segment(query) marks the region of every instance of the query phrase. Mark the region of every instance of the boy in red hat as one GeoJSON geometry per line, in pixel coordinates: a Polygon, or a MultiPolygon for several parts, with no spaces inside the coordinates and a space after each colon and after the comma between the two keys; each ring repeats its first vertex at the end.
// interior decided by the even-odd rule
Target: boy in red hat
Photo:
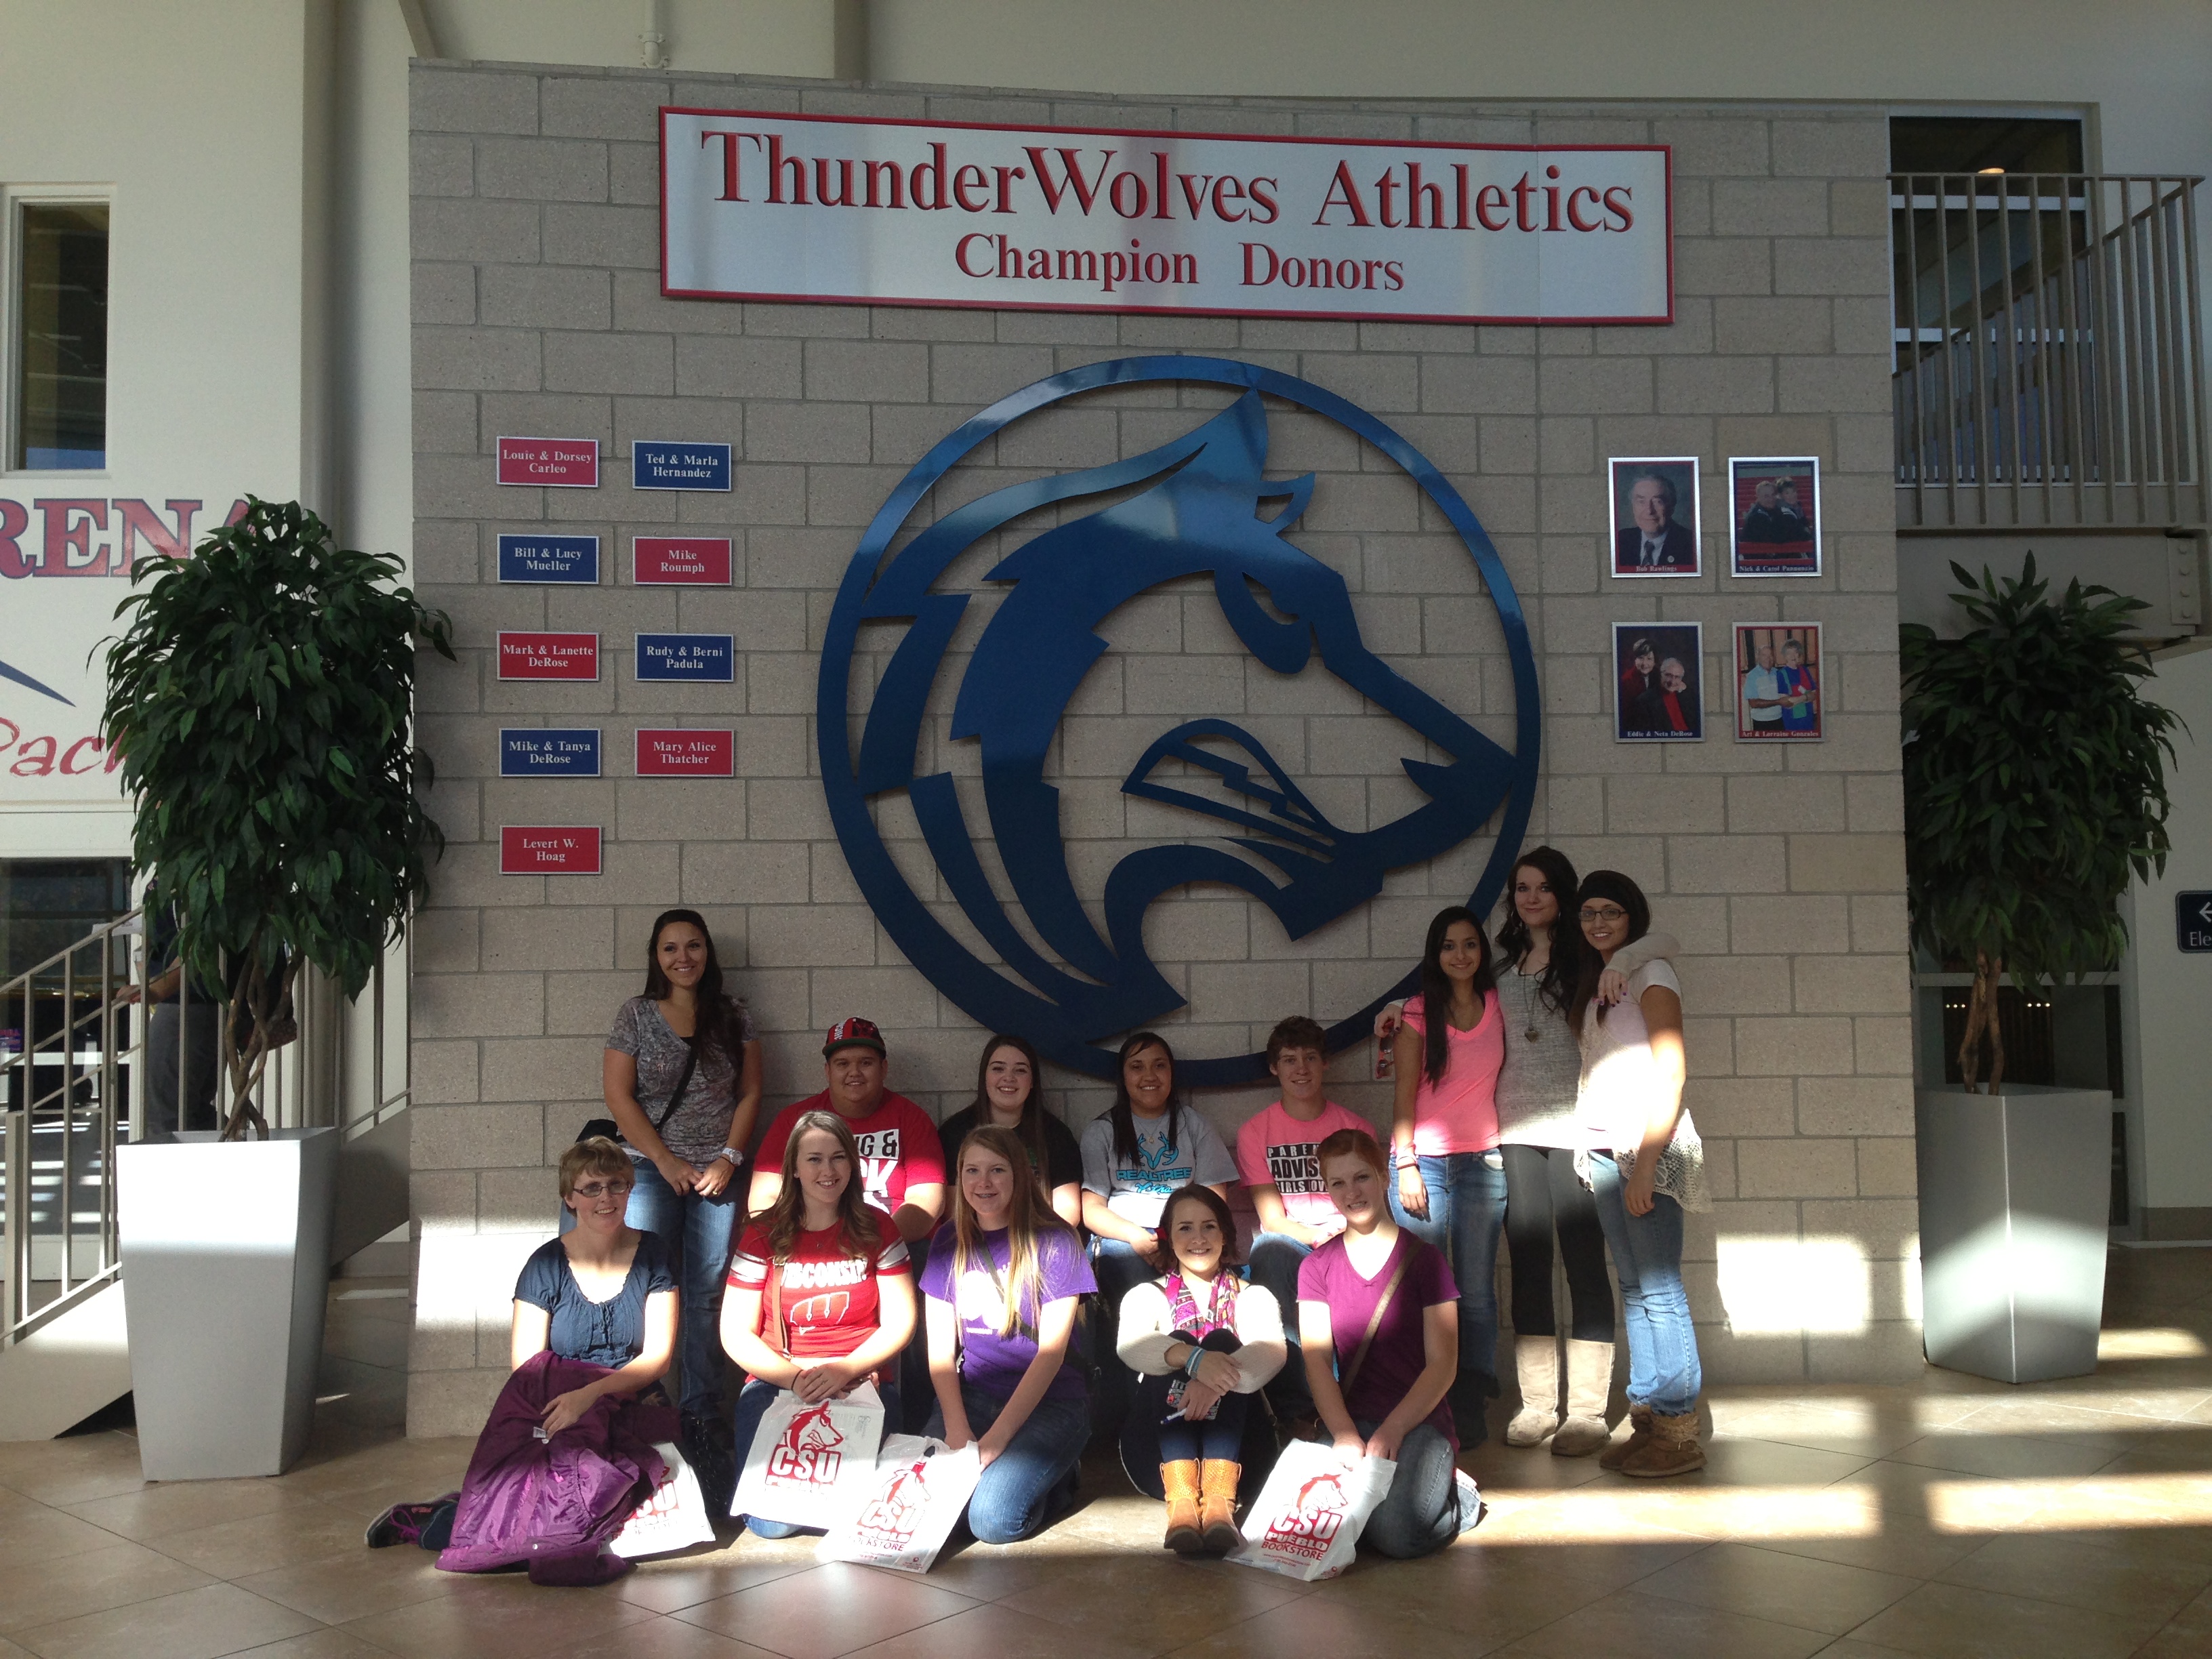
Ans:
{"type": "Polygon", "coordinates": [[[830,1028],[823,1044],[827,1088],[779,1112],[761,1146],[748,1194],[747,1212],[757,1215],[772,1205],[781,1185],[781,1167],[786,1142],[797,1119],[808,1110],[831,1109],[842,1117],[854,1135],[862,1159],[861,1177],[868,1203],[890,1215],[908,1243],[929,1239],[944,1209],[945,1176],[944,1157],[933,1121],[916,1103],[886,1088],[887,1053],[878,1026],[866,1018],[850,1018],[830,1028]]]}

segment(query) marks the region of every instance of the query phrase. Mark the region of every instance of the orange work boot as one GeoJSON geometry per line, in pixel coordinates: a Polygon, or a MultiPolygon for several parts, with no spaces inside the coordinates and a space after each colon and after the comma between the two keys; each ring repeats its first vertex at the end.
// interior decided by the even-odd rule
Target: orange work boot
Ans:
{"type": "Polygon", "coordinates": [[[1202,1464],[1200,1523],[1203,1530],[1204,1553],[1223,1555],[1242,1540],[1235,1519],[1237,1489],[1242,1473],[1240,1463],[1228,1460],[1207,1459],[1202,1464]]]}
{"type": "Polygon", "coordinates": [[[1163,1547],[1185,1555],[1200,1553],[1205,1546],[1200,1522],[1200,1465],[1194,1459],[1161,1463],[1160,1470],[1167,1508],[1167,1528],[1163,1547]]]}

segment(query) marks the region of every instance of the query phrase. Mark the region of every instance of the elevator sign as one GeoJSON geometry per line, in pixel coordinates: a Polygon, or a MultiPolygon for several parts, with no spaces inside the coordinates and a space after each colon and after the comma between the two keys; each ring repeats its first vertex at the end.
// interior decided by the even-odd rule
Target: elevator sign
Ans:
{"type": "Polygon", "coordinates": [[[2180,891],[2176,896],[2177,949],[2185,953],[2212,953],[2212,890],[2180,891]]]}
{"type": "Polygon", "coordinates": [[[1504,146],[869,120],[758,112],[662,109],[663,291],[676,296],[1077,310],[1534,324],[1655,324],[1672,321],[1669,151],[1663,146],[1504,146]]]}

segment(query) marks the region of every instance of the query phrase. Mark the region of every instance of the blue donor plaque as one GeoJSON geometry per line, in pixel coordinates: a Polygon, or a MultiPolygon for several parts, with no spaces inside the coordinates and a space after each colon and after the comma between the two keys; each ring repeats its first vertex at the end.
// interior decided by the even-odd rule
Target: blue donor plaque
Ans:
{"type": "Polygon", "coordinates": [[[731,682],[733,678],[733,635],[700,634],[639,634],[635,647],[635,678],[640,681],[731,682]]]}
{"type": "Polygon", "coordinates": [[[497,537],[498,580],[501,583],[599,584],[599,539],[597,536],[529,533],[502,533],[497,537]]]}
{"type": "Polygon", "coordinates": [[[506,778],[565,776],[597,777],[600,775],[601,732],[598,729],[502,728],[501,732],[500,775],[506,778]]]}
{"type": "Polygon", "coordinates": [[[641,441],[633,443],[633,488],[639,489],[690,489],[728,492],[732,487],[732,447],[729,444],[641,441]]]}

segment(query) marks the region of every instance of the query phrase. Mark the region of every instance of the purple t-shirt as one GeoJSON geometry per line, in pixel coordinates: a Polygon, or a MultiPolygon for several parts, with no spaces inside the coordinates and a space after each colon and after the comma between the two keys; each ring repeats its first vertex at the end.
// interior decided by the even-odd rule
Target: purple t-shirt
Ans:
{"type": "MultiPolygon", "coordinates": [[[[1035,1324],[1044,1304],[1097,1289],[1091,1268],[1074,1231],[1059,1224],[1041,1229],[1037,1238],[1038,1294],[1022,1297],[1019,1323],[1012,1333],[1003,1333],[1004,1281],[1011,1253],[1006,1230],[984,1233],[982,1243],[999,1274],[997,1280],[981,1264],[970,1266],[954,1287],[955,1231],[949,1221],[933,1236],[919,1286],[926,1297],[953,1306],[958,1316],[960,1336],[959,1370],[963,1380],[997,1397],[1010,1397],[1039,1351],[1035,1324]]],[[[1082,1398],[1087,1390],[1080,1370],[1064,1363],[1047,1390],[1048,1398],[1082,1398]]]]}
{"type": "MultiPolygon", "coordinates": [[[[1449,1267],[1441,1252],[1401,1227],[1397,1246],[1372,1279],[1363,1278],[1350,1261],[1342,1235],[1320,1246],[1300,1264],[1297,1283],[1300,1303],[1323,1302],[1329,1310],[1336,1365],[1340,1376],[1358,1351],[1382,1291],[1402,1255],[1407,1267],[1344,1402],[1354,1421],[1379,1424],[1404,1399],[1426,1365],[1424,1315],[1428,1307],[1458,1301],[1459,1291],[1449,1267]]],[[[1449,1404],[1445,1400],[1425,1419],[1459,1447],[1449,1404]]]]}

